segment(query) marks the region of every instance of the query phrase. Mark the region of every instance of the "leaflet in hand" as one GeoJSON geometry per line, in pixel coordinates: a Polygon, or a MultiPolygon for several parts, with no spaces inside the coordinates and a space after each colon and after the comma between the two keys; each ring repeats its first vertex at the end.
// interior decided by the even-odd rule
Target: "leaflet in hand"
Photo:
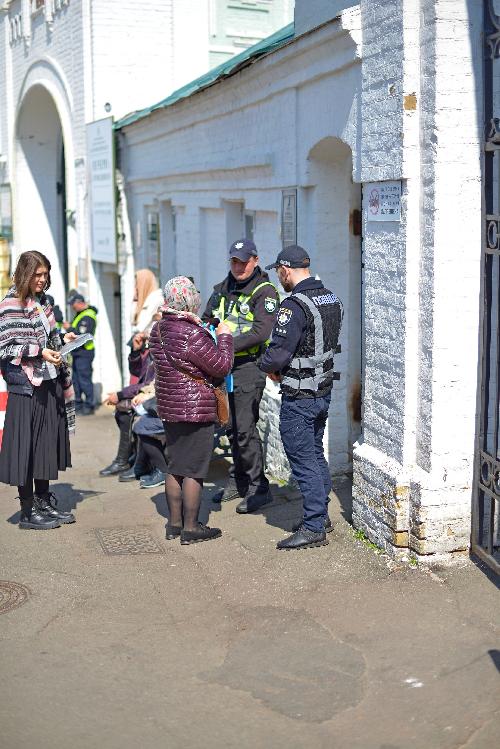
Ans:
{"type": "Polygon", "coordinates": [[[89,333],[85,333],[76,337],[75,339],[63,345],[60,351],[62,358],[65,358],[69,353],[78,348],[84,345],[88,342],[93,340],[93,336],[89,333]]]}

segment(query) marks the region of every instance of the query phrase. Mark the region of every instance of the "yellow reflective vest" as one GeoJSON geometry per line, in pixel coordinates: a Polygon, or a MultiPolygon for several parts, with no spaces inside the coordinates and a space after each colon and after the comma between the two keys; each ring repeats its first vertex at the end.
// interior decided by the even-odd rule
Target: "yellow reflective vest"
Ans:
{"type": "MultiPolygon", "coordinates": [[[[80,322],[84,317],[88,317],[95,321],[95,327],[97,327],[97,314],[95,310],[89,307],[77,314],[71,323],[71,327],[76,328],[80,322]]],[[[83,347],[86,350],[94,350],[95,347],[94,340],[85,343],[83,347]]]]}
{"type": "MultiPolygon", "coordinates": [[[[213,315],[228,325],[233,336],[250,332],[253,326],[254,318],[254,314],[250,308],[250,303],[252,298],[256,292],[265,286],[270,286],[276,291],[279,301],[279,294],[277,288],[269,281],[263,281],[254,288],[250,294],[240,294],[235,304],[232,300],[227,306],[227,299],[223,296],[221,297],[218,308],[212,310],[213,315]]],[[[263,348],[268,346],[269,340],[245,350],[235,353],[235,357],[240,357],[259,354],[263,348]]]]}

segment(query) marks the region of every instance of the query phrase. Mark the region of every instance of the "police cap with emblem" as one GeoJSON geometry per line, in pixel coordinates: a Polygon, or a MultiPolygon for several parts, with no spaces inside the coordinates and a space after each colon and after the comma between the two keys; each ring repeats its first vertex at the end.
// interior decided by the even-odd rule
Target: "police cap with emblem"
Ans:
{"type": "Polygon", "coordinates": [[[83,295],[76,291],[71,291],[66,302],[70,305],[72,305],[76,302],[85,302],[85,299],[83,295]]]}
{"type": "Polygon", "coordinates": [[[241,239],[232,244],[229,250],[229,259],[236,258],[243,262],[247,261],[252,257],[257,257],[258,255],[257,249],[255,243],[248,239],[241,239]]]}
{"type": "Polygon", "coordinates": [[[278,254],[276,262],[265,267],[267,270],[280,267],[295,268],[308,268],[310,265],[310,257],[305,249],[297,245],[292,245],[285,248],[278,254]]]}

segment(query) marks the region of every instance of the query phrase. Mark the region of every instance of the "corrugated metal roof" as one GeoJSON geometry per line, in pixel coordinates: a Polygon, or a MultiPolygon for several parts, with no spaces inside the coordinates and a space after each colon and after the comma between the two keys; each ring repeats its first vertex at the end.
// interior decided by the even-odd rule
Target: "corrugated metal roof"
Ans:
{"type": "Polygon", "coordinates": [[[180,88],[158,103],[127,115],[119,120],[114,125],[114,129],[120,129],[148,116],[155,111],[168,107],[179,101],[216,83],[221,80],[234,74],[263,56],[275,51],[294,39],[294,23],[292,22],[272,35],[245,50],[227,61],[212,69],[202,76],[180,88]]]}

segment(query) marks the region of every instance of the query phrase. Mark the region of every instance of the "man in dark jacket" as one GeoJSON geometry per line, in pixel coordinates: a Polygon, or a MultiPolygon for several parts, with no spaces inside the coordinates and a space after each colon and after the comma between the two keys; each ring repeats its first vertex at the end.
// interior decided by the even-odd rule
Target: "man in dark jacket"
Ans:
{"type": "Polygon", "coordinates": [[[232,244],[229,251],[230,271],[224,280],[216,285],[203,315],[205,320],[213,317],[225,322],[231,330],[234,345],[233,390],[229,395],[231,414],[231,446],[234,464],[234,476],[222,496],[223,500],[242,498],[235,510],[239,513],[252,512],[270,501],[269,483],[264,473],[263,449],[256,426],[259,416],[259,407],[265,385],[265,375],[259,370],[258,363],[272,331],[279,302],[278,291],[258,265],[259,260],[255,244],[251,240],[243,239],[232,244]]]}
{"type": "Polygon", "coordinates": [[[280,415],[280,432],[284,448],[294,477],[300,488],[303,500],[303,521],[293,528],[293,534],[277,544],[277,549],[291,549],[315,547],[327,544],[326,533],[333,529],[328,513],[329,494],[332,486],[329,468],[324,454],[323,437],[328,417],[333,381],[338,378],[334,370],[334,359],[342,322],[342,305],[336,295],[324,286],[321,280],[312,277],[309,270],[310,258],[306,250],[299,246],[289,246],[279,253],[276,262],[267,268],[276,268],[280,282],[286,292],[292,292],[280,305],[270,344],[260,364],[262,370],[281,385],[282,401],[280,415]]]}
{"type": "MultiPolygon", "coordinates": [[[[84,415],[90,415],[94,413],[95,406],[92,373],[95,348],[94,339],[72,352],[73,368],[73,384],[75,392],[75,404],[77,413],[84,415]],[[81,396],[85,395],[85,401],[81,396]]],[[[63,327],[69,332],[75,332],[78,336],[88,332],[94,337],[97,323],[97,308],[86,303],[84,297],[79,293],[73,290],[68,297],[68,303],[73,308],[75,315],[71,323],[64,322],[63,327]]]]}

